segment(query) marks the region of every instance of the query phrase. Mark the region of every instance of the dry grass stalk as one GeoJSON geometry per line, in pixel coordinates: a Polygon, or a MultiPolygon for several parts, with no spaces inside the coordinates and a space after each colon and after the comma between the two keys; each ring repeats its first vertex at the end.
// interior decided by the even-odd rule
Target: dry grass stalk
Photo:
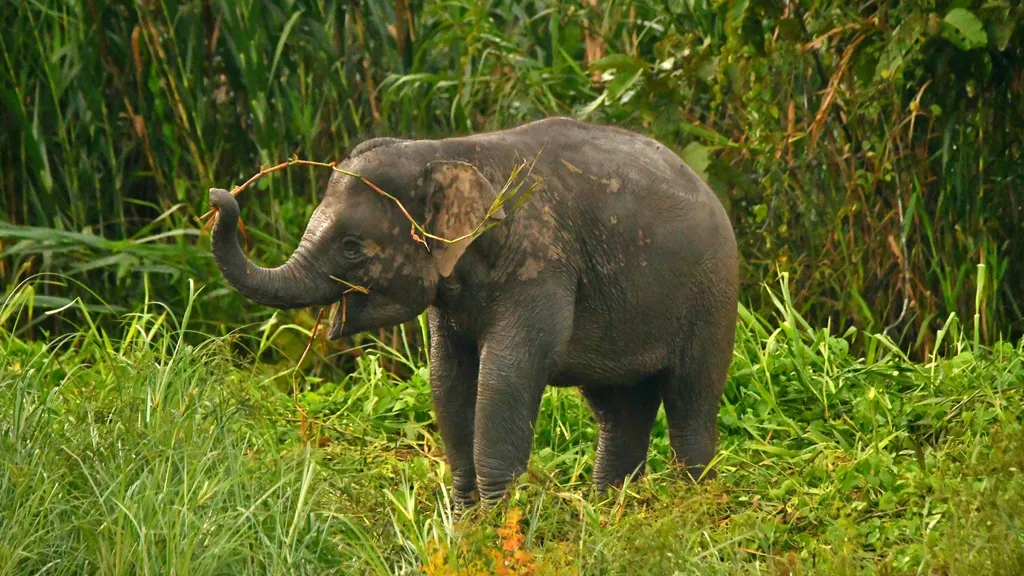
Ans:
{"type": "Polygon", "coordinates": [[[306,441],[309,416],[301,405],[298,398],[298,386],[296,376],[314,341],[318,330],[324,309],[322,307],[316,316],[311,334],[306,346],[292,374],[293,403],[300,416],[300,437],[306,441]]]}
{"type": "Polygon", "coordinates": [[[824,96],[818,111],[811,125],[809,150],[813,152],[829,113],[838,95],[839,83],[845,75],[857,47],[868,36],[861,34],[846,48],[836,70],[832,75],[824,92],[824,96]]]}

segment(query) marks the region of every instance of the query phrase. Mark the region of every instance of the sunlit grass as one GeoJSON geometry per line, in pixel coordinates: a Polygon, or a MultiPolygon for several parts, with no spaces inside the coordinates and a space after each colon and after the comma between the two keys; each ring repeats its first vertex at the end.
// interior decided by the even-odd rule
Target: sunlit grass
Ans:
{"type": "Polygon", "coordinates": [[[125,338],[113,339],[96,326],[94,311],[70,308],[62,312],[80,327],[49,343],[14,338],[15,324],[28,321],[29,291],[4,306],[0,331],[0,573],[352,573],[496,573],[496,562],[537,573],[847,573],[876,572],[1014,574],[1024,568],[1024,453],[1021,421],[1024,405],[1024,343],[975,350],[970,338],[952,325],[940,358],[926,364],[911,364],[883,338],[811,328],[792,310],[786,279],[771,290],[780,305],[776,319],[764,319],[742,309],[735,356],[720,419],[720,479],[702,487],[686,486],[665,467],[670,454],[661,414],[652,443],[651,474],[604,498],[590,485],[595,428],[588,410],[576,391],[550,389],[544,398],[531,464],[507,503],[492,511],[475,510],[459,521],[450,514],[447,471],[430,406],[426,365],[402,350],[368,349],[351,373],[301,380],[300,400],[308,420],[293,405],[290,367],[240,359],[232,342],[274,346],[255,329],[223,339],[194,334],[188,309],[175,314],[153,301],[122,317],[125,338]],[[847,352],[853,338],[868,338],[869,360],[847,352]],[[412,377],[396,379],[382,367],[394,357],[412,377]]]}

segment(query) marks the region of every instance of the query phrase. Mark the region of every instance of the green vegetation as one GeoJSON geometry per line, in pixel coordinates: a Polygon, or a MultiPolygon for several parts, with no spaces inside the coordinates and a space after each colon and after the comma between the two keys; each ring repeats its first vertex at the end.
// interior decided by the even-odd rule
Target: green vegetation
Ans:
{"type": "MultiPolygon", "coordinates": [[[[126,2],[24,0],[0,3],[0,471],[0,574],[367,573],[671,574],[1024,573],[1024,198],[1024,8],[1010,0],[933,0],[841,2],[822,0],[394,0],[211,0],[126,2]],[[371,135],[437,137],[507,127],[555,113],[633,128],[663,140],[709,181],[728,208],[740,241],[745,282],[735,356],[720,418],[720,479],[690,487],[671,474],[663,414],[656,425],[648,476],[609,497],[595,494],[589,482],[596,430],[576,390],[547,390],[529,471],[505,505],[455,521],[448,506],[447,471],[429,402],[423,321],[336,345],[314,345],[300,367],[316,311],[279,312],[248,304],[224,284],[195,218],[207,211],[207,188],[236,186],[264,166],[294,156],[328,162],[371,135]]],[[[303,165],[266,177],[240,197],[253,259],[274,265],[293,249],[330,173],[303,165]]]]}
{"type": "MultiPolygon", "coordinates": [[[[729,207],[744,255],[745,300],[755,312],[771,311],[758,286],[781,269],[794,277],[796,306],[813,323],[885,332],[917,360],[927,357],[948,314],[979,318],[982,343],[1024,336],[1024,273],[1024,212],[1019,192],[1024,178],[1024,36],[1019,29],[1024,10],[1012,0],[927,0],[868,2],[733,0],[538,0],[353,2],[344,0],[59,2],[36,0],[0,3],[5,28],[0,43],[0,275],[9,289],[35,272],[69,274],[110,303],[140,302],[143,273],[160,274],[157,297],[180,310],[184,278],[220,281],[194,217],[207,211],[206,189],[240,183],[265,165],[298,155],[311,160],[338,159],[360,139],[373,135],[434,137],[504,127],[556,113],[639,129],[666,142],[706,177],[729,207]]],[[[327,171],[303,166],[268,179],[242,197],[255,259],[279,263],[294,247],[328,177],[327,171]]],[[[211,331],[266,319],[271,312],[250,307],[219,283],[196,307],[211,331]]],[[[86,290],[55,286],[43,289],[39,305],[56,308],[79,296],[91,305],[99,302],[86,290]]]]}
{"type": "Polygon", "coordinates": [[[940,358],[913,365],[887,337],[810,328],[790,303],[787,278],[770,293],[778,308],[770,321],[743,308],[734,362],[721,417],[721,478],[700,488],[686,485],[665,470],[669,452],[663,414],[659,416],[651,457],[652,474],[603,499],[589,484],[596,429],[576,390],[547,390],[530,467],[507,504],[454,521],[449,510],[447,472],[433,423],[424,360],[410,353],[371,351],[358,359],[355,371],[335,378],[302,378],[301,413],[292,402],[293,358],[281,365],[233,363],[229,347],[274,347],[253,328],[227,338],[194,334],[194,308],[179,317],[153,301],[120,318],[124,339],[110,337],[95,314],[80,310],[81,325],[50,344],[23,340],[12,334],[29,316],[33,292],[27,284],[0,315],[0,573],[213,573],[478,574],[508,573],[651,574],[841,574],[846,573],[1019,574],[1024,564],[1024,343],[977,349],[954,317],[943,333],[940,358]],[[399,381],[383,369],[388,354],[412,372],[399,381]],[[848,353],[856,340],[869,352],[864,360],[848,353]]]}

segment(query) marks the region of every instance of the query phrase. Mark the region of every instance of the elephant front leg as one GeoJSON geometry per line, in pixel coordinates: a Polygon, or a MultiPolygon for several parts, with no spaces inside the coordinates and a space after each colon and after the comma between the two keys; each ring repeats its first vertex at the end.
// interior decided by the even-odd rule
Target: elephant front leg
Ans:
{"type": "Polygon", "coordinates": [[[431,362],[430,377],[433,403],[439,430],[444,444],[446,458],[452,472],[455,509],[461,510],[471,506],[478,500],[473,450],[474,424],[479,359],[475,346],[462,342],[447,328],[435,310],[429,313],[431,332],[431,362]]]}
{"type": "Polygon", "coordinates": [[[523,314],[521,306],[518,313],[499,322],[484,340],[481,355],[476,414],[474,458],[481,501],[487,506],[505,497],[509,484],[526,471],[534,437],[534,428],[547,379],[554,374],[569,337],[572,320],[572,308],[570,300],[562,309],[546,309],[544,313],[523,314]]]}

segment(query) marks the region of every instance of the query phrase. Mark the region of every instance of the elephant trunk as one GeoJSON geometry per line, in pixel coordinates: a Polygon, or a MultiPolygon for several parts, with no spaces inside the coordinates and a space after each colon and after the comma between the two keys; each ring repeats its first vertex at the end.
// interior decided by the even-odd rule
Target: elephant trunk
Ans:
{"type": "Polygon", "coordinates": [[[212,251],[218,266],[226,279],[242,295],[254,301],[274,308],[287,309],[331,304],[340,298],[343,287],[328,276],[327,272],[318,270],[310,250],[310,243],[305,237],[287,261],[279,267],[270,269],[261,267],[249,260],[243,252],[237,238],[239,207],[237,201],[228,191],[221,189],[210,189],[210,203],[218,211],[212,234],[212,251]]]}

